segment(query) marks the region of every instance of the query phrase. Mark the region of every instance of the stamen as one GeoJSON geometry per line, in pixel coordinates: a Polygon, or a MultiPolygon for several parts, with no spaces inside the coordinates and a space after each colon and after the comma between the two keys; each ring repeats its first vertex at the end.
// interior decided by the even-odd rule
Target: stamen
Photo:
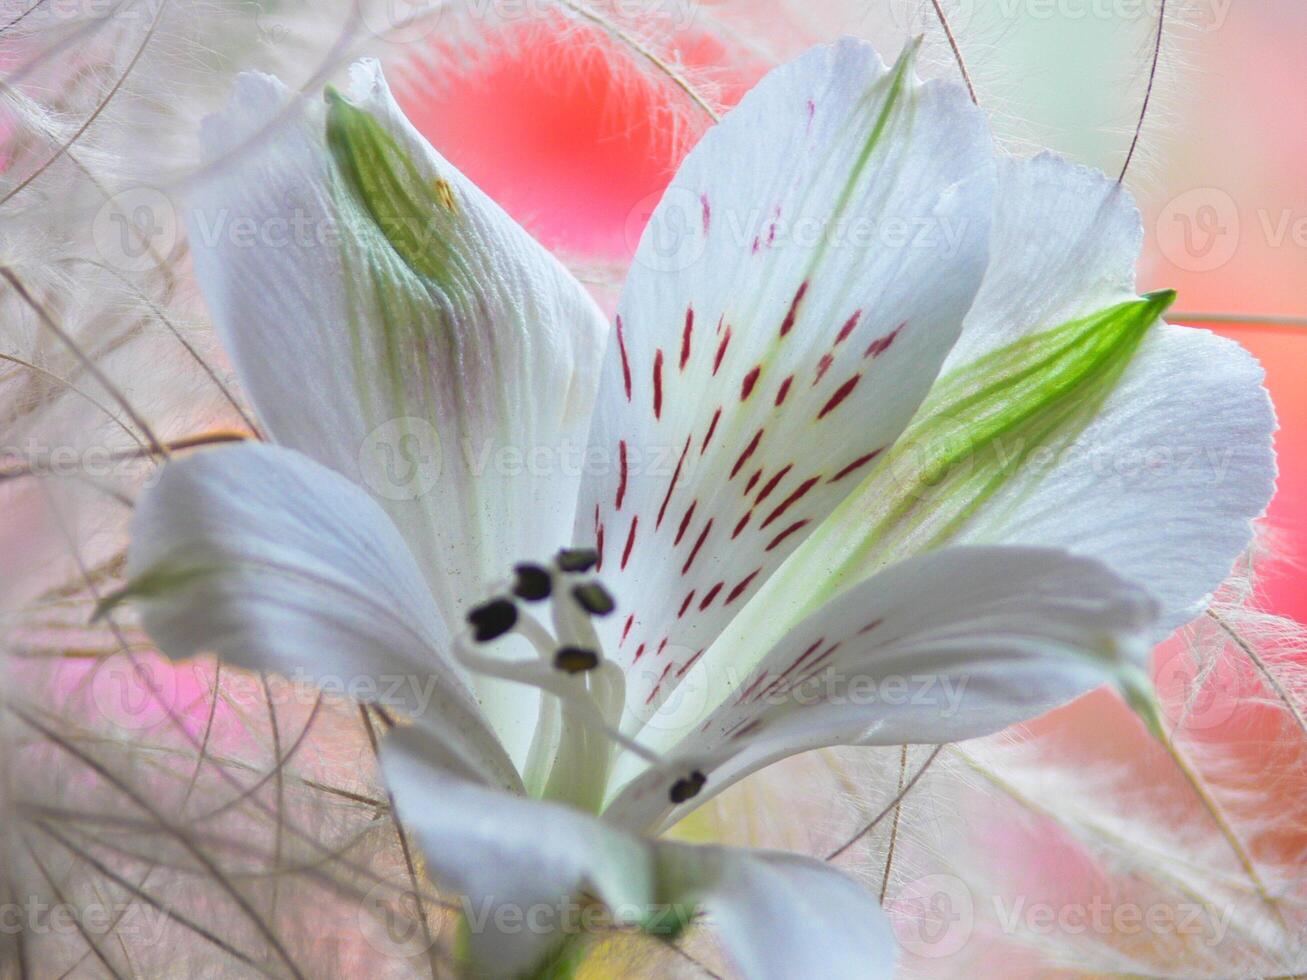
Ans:
{"type": "Polygon", "coordinates": [[[549,598],[552,591],[552,580],[549,571],[538,564],[522,563],[514,567],[516,579],[512,589],[513,594],[521,599],[534,602],[549,598]]]}
{"type": "Polygon", "coordinates": [[[541,661],[548,663],[552,658],[554,652],[558,646],[558,642],[545,626],[527,608],[518,610],[518,621],[513,630],[530,642],[540,657],[541,661]]]}
{"type": "Polygon", "coordinates": [[[701,771],[696,769],[689,776],[677,780],[670,789],[669,794],[670,801],[674,804],[681,804],[698,795],[706,783],[706,777],[701,771]]]}
{"type": "MultiPolygon", "coordinates": [[[[618,665],[605,657],[593,618],[609,615],[617,608],[612,594],[590,574],[598,565],[599,556],[594,548],[565,548],[547,565],[525,562],[514,565],[512,582],[495,587],[496,596],[470,610],[466,617],[471,628],[454,637],[453,654],[464,667],[482,675],[533,687],[551,696],[542,705],[529,752],[527,782],[533,794],[563,800],[599,813],[613,763],[613,749],[620,748],[659,768],[669,770],[668,760],[620,730],[625,704],[625,675],[618,665]],[[472,642],[484,643],[512,632],[527,640],[539,656],[534,660],[507,659],[474,649],[472,642]],[[530,603],[541,603],[551,610],[552,630],[540,621],[530,603]],[[570,576],[564,588],[568,595],[554,591],[559,576],[570,576]]],[[[679,801],[697,795],[705,780],[697,771],[672,790],[679,801]]]]}
{"type": "Polygon", "coordinates": [[[596,549],[586,548],[576,548],[559,550],[556,560],[558,566],[561,571],[572,573],[581,573],[588,572],[597,565],[599,557],[596,549]]]}
{"type": "Polygon", "coordinates": [[[584,610],[592,615],[602,616],[610,614],[616,608],[613,598],[603,586],[597,582],[589,582],[572,587],[572,595],[584,610]]]}
{"type": "Polygon", "coordinates": [[[486,642],[499,638],[513,629],[518,619],[517,607],[510,598],[496,598],[470,610],[466,617],[473,630],[473,638],[478,642],[486,642]]]}
{"type": "Polygon", "coordinates": [[[556,668],[570,674],[575,674],[591,670],[597,667],[599,663],[598,654],[592,650],[577,646],[563,646],[556,652],[554,659],[554,664],[556,668]]]}
{"type": "MultiPolygon", "coordinates": [[[[575,682],[559,677],[554,670],[538,662],[505,660],[477,653],[460,637],[456,637],[453,648],[456,657],[467,669],[489,676],[534,687],[554,695],[577,711],[579,721],[652,765],[667,766],[667,759],[626,735],[605,720],[595,704],[585,693],[584,689],[574,687],[575,682]]],[[[616,667],[609,661],[604,666],[616,667]]]]}

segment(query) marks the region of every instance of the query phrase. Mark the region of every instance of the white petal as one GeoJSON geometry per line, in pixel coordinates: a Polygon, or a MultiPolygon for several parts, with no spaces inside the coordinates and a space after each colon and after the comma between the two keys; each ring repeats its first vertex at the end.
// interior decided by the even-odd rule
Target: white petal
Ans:
{"type": "Polygon", "coordinates": [[[297,680],[310,680],[386,703],[417,717],[447,766],[495,786],[520,788],[518,777],[457,672],[446,657],[447,633],[411,553],[385,513],[358,486],[292,450],[258,445],[209,450],[167,465],[157,485],[143,493],[132,520],[127,594],[140,611],[145,628],[166,654],[179,659],[209,651],[243,667],[269,670],[297,680]]]}
{"type": "Polygon", "coordinates": [[[519,975],[535,966],[562,937],[560,933],[522,927],[521,921],[563,925],[582,892],[607,904],[617,923],[665,929],[679,912],[670,906],[699,904],[745,977],[784,980],[803,975],[844,978],[890,977],[894,959],[894,940],[873,896],[835,870],[798,856],[650,841],[616,828],[592,816],[561,804],[511,797],[468,782],[431,764],[419,734],[401,729],[387,738],[382,749],[383,766],[400,814],[419,840],[436,883],[460,896],[467,919],[471,954],[477,970],[494,977],[519,975]]]}
{"type": "Polygon", "coordinates": [[[890,924],[876,900],[866,889],[835,869],[810,858],[786,853],[662,844],[658,848],[662,880],[675,883],[683,894],[701,899],[708,915],[707,925],[721,940],[742,977],[783,980],[799,977],[846,978],[853,980],[888,980],[893,977],[898,948],[890,924]]]}
{"type": "Polygon", "coordinates": [[[608,464],[583,490],[576,534],[602,540],[602,575],[617,598],[620,613],[605,624],[605,646],[631,669],[631,703],[667,696],[693,651],[706,647],[791,550],[855,485],[866,464],[897,437],[937,374],[982,280],[992,200],[993,161],[984,119],[958,87],[915,81],[910,49],[891,71],[860,41],[817,48],[767,76],[689,155],[650,221],[621,300],[619,323],[605,363],[591,449],[608,464]]]}
{"type": "Polygon", "coordinates": [[[566,904],[587,890],[611,905],[645,909],[654,901],[656,882],[650,849],[642,839],[607,827],[591,816],[565,805],[508,796],[467,781],[434,764],[420,735],[401,729],[389,734],[382,746],[382,765],[401,818],[421,845],[436,884],[463,897],[472,959],[477,968],[493,976],[514,976],[534,966],[558,941],[566,904]],[[544,930],[513,926],[510,916],[522,920],[532,908],[544,930]]]}
{"type": "Polygon", "coordinates": [[[1163,603],[1154,638],[1158,640],[1201,613],[1209,596],[1230,573],[1237,558],[1252,542],[1254,520],[1264,514],[1275,487],[1276,465],[1271,439],[1276,425],[1261,366],[1242,346],[1204,330],[1163,324],[1156,325],[1098,414],[1051,466],[1018,474],[956,539],[963,542],[1000,542],[1059,547],[1101,559],[1120,574],[1144,586],[1163,603]]]}
{"type": "Polygon", "coordinates": [[[734,637],[769,646],[794,619],[888,563],[943,544],[1021,544],[1062,548],[1097,559],[1149,590],[1163,603],[1155,639],[1194,616],[1252,538],[1252,521],[1263,513],[1274,487],[1273,415],[1259,366],[1237,345],[1198,331],[1143,321],[1165,307],[1165,296],[1146,304],[1135,299],[1133,270],[1141,236],[1139,216],[1128,194],[1105,176],[1048,155],[1002,165],[992,264],[960,341],[914,423],[841,508],[810,537],[731,628],[734,637]],[[1059,347],[1061,331],[1128,303],[1144,318],[1121,338],[1122,364],[1086,373],[1080,385],[1041,395],[1038,368],[1025,377],[1016,368],[1043,349],[1062,366],[1096,341],[1096,328],[1082,332],[1075,345],[1059,347]],[[994,414],[1026,403],[1031,412],[1006,432],[976,440],[978,396],[994,414]]]}
{"type": "MultiPolygon", "coordinates": [[[[543,558],[570,541],[581,467],[578,460],[589,426],[606,321],[586,292],[553,258],[424,141],[399,113],[374,62],[354,68],[352,97],[357,109],[334,95],[327,110],[292,93],[269,76],[241,75],[230,108],[203,125],[204,157],[213,171],[193,199],[188,223],[199,281],[240,378],[272,440],[304,452],[370,490],[407,538],[447,620],[452,623],[518,560],[543,558]]],[[[490,683],[505,703],[495,705],[497,720],[530,719],[534,693],[490,683]]]]}
{"type": "MultiPolygon", "coordinates": [[[[1252,538],[1252,521],[1263,514],[1274,490],[1273,411],[1260,366],[1240,345],[1204,331],[1158,323],[1145,337],[1133,360],[1092,421],[1051,463],[1025,464],[955,540],[1060,547],[1099,558],[1122,575],[1147,587],[1163,603],[1157,638],[1196,616],[1252,538]]],[[[1132,297],[1142,232],[1139,214],[1127,191],[1103,175],[1047,154],[1025,161],[1007,161],[1002,170],[990,270],[944,374],[1031,332],[1132,297]]]]}
{"type": "MultiPolygon", "coordinates": [[[[880,745],[951,742],[985,735],[1040,714],[1104,682],[1117,682],[1130,696],[1139,691],[1150,645],[1146,636],[1157,610],[1148,593],[1122,580],[1099,562],[1054,550],[1017,547],[948,548],[892,566],[845,593],[795,627],[754,669],[736,677],[715,672],[707,659],[686,678],[686,689],[707,689],[707,703],[722,703],[707,719],[688,717],[679,721],[685,735],[671,754],[685,770],[697,767],[707,775],[704,798],[763,765],[799,751],[834,744],[880,745]]],[[[625,825],[654,825],[670,810],[668,792],[673,772],[650,771],[623,789],[604,815],[625,825]]],[[[669,711],[649,726],[668,731],[679,722],[669,711]]]]}
{"type": "Polygon", "coordinates": [[[995,221],[992,225],[990,263],[981,288],[945,368],[945,373],[1036,331],[1135,297],[1135,267],[1144,235],[1138,211],[1128,191],[1098,171],[1070,163],[1048,152],[1029,159],[1000,159],[995,221]]]}

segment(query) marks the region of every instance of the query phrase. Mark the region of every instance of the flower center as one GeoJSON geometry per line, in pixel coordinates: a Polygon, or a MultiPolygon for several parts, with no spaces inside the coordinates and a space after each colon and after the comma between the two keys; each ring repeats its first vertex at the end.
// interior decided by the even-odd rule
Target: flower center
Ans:
{"type": "MultiPolygon", "coordinates": [[[[455,641],[455,652],[466,667],[482,674],[537,687],[544,695],[523,775],[525,786],[533,796],[564,801],[595,813],[601,812],[616,748],[631,751],[655,766],[667,766],[665,760],[620,732],[626,693],[625,676],[616,663],[605,657],[592,618],[612,614],[617,603],[593,573],[599,558],[593,549],[563,549],[548,566],[525,562],[514,567],[513,581],[500,593],[471,609],[467,616],[469,630],[455,641]],[[511,632],[528,639],[539,656],[533,661],[512,661],[481,650],[511,632]],[[535,608],[548,609],[547,623],[537,616],[535,608]]],[[[680,803],[697,795],[706,780],[697,770],[674,781],[668,795],[671,803],[680,803]]]]}

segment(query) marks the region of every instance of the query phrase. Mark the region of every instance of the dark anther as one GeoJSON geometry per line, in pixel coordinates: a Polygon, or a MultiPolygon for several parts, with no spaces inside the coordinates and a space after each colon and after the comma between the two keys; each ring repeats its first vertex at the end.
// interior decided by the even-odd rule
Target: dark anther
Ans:
{"type": "Polygon", "coordinates": [[[706,777],[700,770],[694,770],[689,776],[677,780],[672,786],[669,793],[670,800],[674,804],[681,804],[698,795],[706,782],[706,777]]]}
{"type": "Polygon", "coordinates": [[[474,631],[474,639],[478,642],[485,642],[493,640],[509,632],[516,624],[518,616],[515,604],[509,598],[496,598],[471,609],[466,616],[474,631]]]}
{"type": "Polygon", "coordinates": [[[563,646],[557,652],[554,659],[554,667],[570,674],[575,674],[593,669],[599,665],[599,657],[595,651],[581,647],[573,646],[563,646]]]}
{"type": "Polygon", "coordinates": [[[576,548],[559,550],[556,561],[560,570],[571,573],[585,573],[595,567],[599,559],[598,553],[595,549],[587,548],[576,548]]]}
{"type": "Polygon", "coordinates": [[[552,587],[551,578],[547,570],[537,564],[522,563],[514,567],[516,579],[512,590],[514,595],[521,599],[529,601],[538,601],[550,597],[552,587]]]}
{"type": "Polygon", "coordinates": [[[572,589],[572,593],[577,602],[591,615],[603,616],[612,612],[615,608],[615,603],[612,597],[604,587],[596,582],[577,585],[572,589]]]}

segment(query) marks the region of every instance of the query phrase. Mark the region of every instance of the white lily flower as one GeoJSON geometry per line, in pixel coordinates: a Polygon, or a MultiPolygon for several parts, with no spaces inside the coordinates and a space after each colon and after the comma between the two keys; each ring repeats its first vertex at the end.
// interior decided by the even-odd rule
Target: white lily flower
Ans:
{"type": "Polygon", "coordinates": [[[875,898],[839,872],[804,857],[666,842],[656,834],[736,780],[784,755],[828,744],[942,743],[992,733],[1110,681],[1152,720],[1145,659],[1154,640],[1195,613],[1247,542],[1273,488],[1272,415],[1255,362],[1231,342],[1158,322],[1170,295],[1134,295],[1140,221],[1122,189],[1048,155],[1022,162],[997,158],[982,115],[957,86],[915,79],[911,49],[890,69],[864,44],[844,40],[772,72],[688,156],[644,233],[612,332],[581,285],[411,129],[372,63],[355,66],[351,95],[312,105],[267,76],[243,76],[227,113],[206,123],[203,143],[216,172],[193,202],[191,237],[200,282],[235,367],[273,444],[214,449],[168,465],[135,514],[127,590],[160,648],[175,658],[210,650],[235,663],[294,676],[428,678],[389,699],[411,717],[382,743],[384,775],[437,883],[467,899],[470,964],[488,975],[517,976],[563,954],[563,931],[528,928],[495,912],[598,902],[618,921],[659,931],[656,910],[703,907],[747,977],[890,976],[895,946],[875,898]],[[397,484],[376,469],[378,442],[421,466],[397,484]],[[921,679],[910,698],[887,697],[888,686],[921,679]],[[1137,473],[1110,468],[1142,451],[1137,473]]]}

